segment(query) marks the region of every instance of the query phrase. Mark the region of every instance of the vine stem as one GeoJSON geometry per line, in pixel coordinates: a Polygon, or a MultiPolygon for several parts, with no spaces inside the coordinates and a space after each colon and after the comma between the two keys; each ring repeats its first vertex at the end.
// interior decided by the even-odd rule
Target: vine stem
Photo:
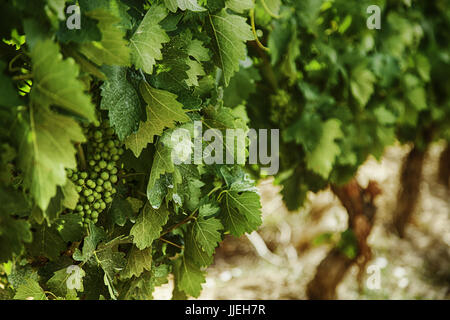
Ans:
{"type": "Polygon", "coordinates": [[[254,9],[251,9],[250,11],[251,23],[252,31],[254,35],[256,43],[257,43],[258,47],[259,47],[263,50],[269,52],[269,48],[265,47],[260,41],[257,34],[256,30],[255,21],[255,16],[254,9]]]}
{"type": "Polygon", "coordinates": [[[15,81],[21,80],[25,80],[32,79],[33,78],[33,74],[31,73],[27,74],[17,76],[13,76],[12,79],[15,81]]]}
{"type": "Polygon", "coordinates": [[[138,176],[145,175],[145,173],[129,173],[131,174],[126,174],[118,177],[121,179],[127,178],[129,177],[138,176]]]}
{"type": "Polygon", "coordinates": [[[23,55],[24,54],[20,53],[14,57],[9,63],[8,68],[10,72],[20,71],[22,69],[19,67],[14,68],[13,65],[17,59],[23,56],[23,55]]]}
{"type": "Polygon", "coordinates": [[[84,151],[80,143],[77,143],[76,145],[80,160],[83,171],[87,169],[86,157],[85,159],[84,151]]]}
{"type": "Polygon", "coordinates": [[[50,294],[48,295],[54,296],[52,297],[56,300],[58,300],[58,297],[53,293],[49,291],[44,291],[45,294],[50,294]]]}
{"type": "Polygon", "coordinates": [[[143,81],[147,83],[147,82],[144,72],[143,73],[142,69],[139,69],[139,71],[143,81]]]}
{"type": "Polygon", "coordinates": [[[217,199],[219,202],[220,202],[223,196],[222,197],[223,194],[228,192],[228,190],[223,190],[219,195],[217,199]]]}
{"type": "Polygon", "coordinates": [[[210,197],[215,191],[216,193],[216,191],[221,189],[221,187],[216,187],[210,191],[207,196],[210,197]]]}
{"type": "Polygon", "coordinates": [[[183,249],[183,247],[170,241],[163,238],[159,238],[159,240],[160,240],[174,246],[178,248],[183,249]]]}
{"type": "Polygon", "coordinates": [[[197,210],[196,209],[193,213],[186,218],[180,222],[174,225],[160,235],[160,238],[169,233],[173,230],[188,222],[192,219],[194,218],[194,214],[195,214],[197,210]]]}
{"type": "Polygon", "coordinates": [[[139,190],[136,190],[136,193],[141,196],[146,198],[147,200],[147,194],[146,194],[143,192],[139,190]]]}

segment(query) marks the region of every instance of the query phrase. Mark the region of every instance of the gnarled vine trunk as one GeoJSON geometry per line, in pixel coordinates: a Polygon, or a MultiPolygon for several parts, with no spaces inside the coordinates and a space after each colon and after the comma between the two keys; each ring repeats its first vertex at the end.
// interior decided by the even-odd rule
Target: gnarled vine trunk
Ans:
{"type": "Polygon", "coordinates": [[[375,197],[380,193],[380,190],[375,182],[371,181],[366,189],[362,188],[354,178],[349,183],[342,187],[332,186],[332,190],[339,199],[347,211],[348,215],[348,226],[353,232],[356,237],[358,244],[358,251],[356,256],[352,259],[347,256],[337,248],[333,248],[319,265],[314,278],[308,285],[307,290],[308,299],[336,299],[336,291],[337,287],[342,280],[349,269],[355,262],[359,267],[358,279],[360,283],[367,263],[371,258],[371,250],[367,243],[367,239],[372,229],[376,208],[374,201],[375,197]]]}
{"type": "Polygon", "coordinates": [[[396,232],[402,239],[405,235],[405,230],[410,220],[418,202],[422,177],[422,169],[426,151],[418,149],[417,147],[413,147],[405,159],[402,167],[400,181],[400,188],[398,194],[396,207],[393,216],[393,225],[396,232]]]}
{"type": "Polygon", "coordinates": [[[439,182],[448,188],[450,188],[450,142],[449,144],[448,142],[446,147],[442,152],[440,156],[439,161],[438,178],[439,182]]]}

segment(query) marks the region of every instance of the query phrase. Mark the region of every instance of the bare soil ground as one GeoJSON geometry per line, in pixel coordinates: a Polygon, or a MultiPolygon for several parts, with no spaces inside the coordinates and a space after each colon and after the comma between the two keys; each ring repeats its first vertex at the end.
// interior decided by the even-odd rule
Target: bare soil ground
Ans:
{"type": "MultiPolygon", "coordinates": [[[[357,267],[353,267],[338,288],[338,299],[450,299],[450,191],[437,182],[437,168],[439,155],[443,148],[442,144],[436,144],[428,151],[424,167],[424,179],[421,185],[420,199],[405,239],[399,239],[391,230],[392,215],[396,201],[400,166],[410,147],[395,146],[388,149],[380,162],[370,158],[360,169],[357,176],[359,183],[366,186],[370,179],[378,182],[383,191],[376,201],[378,208],[375,226],[369,239],[374,256],[368,266],[364,289],[359,292],[356,280],[357,267]],[[378,282],[379,286],[370,286],[366,280],[378,282]]],[[[288,212],[282,202],[278,187],[274,187],[271,180],[266,180],[259,185],[262,201],[264,224],[257,233],[239,238],[228,237],[217,251],[214,264],[208,270],[206,283],[200,299],[306,299],[305,291],[307,283],[313,278],[317,266],[331,248],[330,242],[317,241],[327,235],[331,242],[346,228],[346,214],[340,203],[329,190],[309,195],[307,205],[297,213],[288,212]]],[[[173,282],[157,290],[155,299],[170,299],[173,282]]]]}

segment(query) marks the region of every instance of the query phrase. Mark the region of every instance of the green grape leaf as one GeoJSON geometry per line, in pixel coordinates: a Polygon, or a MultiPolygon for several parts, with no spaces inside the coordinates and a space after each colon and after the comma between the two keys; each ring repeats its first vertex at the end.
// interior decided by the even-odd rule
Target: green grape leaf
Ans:
{"type": "Polygon", "coordinates": [[[233,235],[238,237],[247,232],[251,232],[257,229],[262,224],[261,215],[261,207],[259,195],[254,192],[245,192],[241,193],[234,191],[230,191],[225,193],[221,202],[221,212],[219,216],[224,227],[233,235]]]}
{"type": "Polygon", "coordinates": [[[109,65],[130,66],[130,49],[128,46],[128,41],[124,39],[125,32],[118,24],[121,20],[106,9],[100,8],[87,13],[88,17],[98,20],[98,26],[102,34],[102,39],[103,40],[80,44],[79,51],[96,64],[100,66],[104,64],[109,65]]]}
{"type": "MultiPolygon", "coordinates": [[[[195,237],[195,239],[206,253],[210,255],[214,253],[215,249],[220,241],[222,240],[220,231],[223,227],[219,219],[213,218],[207,219],[200,217],[195,220],[193,224],[193,230],[195,237]]],[[[202,213],[204,214],[204,210],[202,213]]],[[[205,210],[205,208],[202,209],[205,210]]]]}
{"type": "Polygon", "coordinates": [[[65,12],[64,14],[65,4],[66,0],[47,0],[47,6],[55,13],[59,20],[64,20],[65,18],[65,12]]]}
{"type": "MultiPolygon", "coordinates": [[[[108,288],[110,295],[112,299],[116,300],[118,293],[114,286],[114,281],[115,275],[122,271],[126,265],[125,253],[113,250],[113,245],[108,243],[104,244],[100,244],[96,252],[96,256],[97,262],[104,271],[104,283],[108,288]]],[[[114,243],[114,240],[111,242],[114,243]]]]}
{"type": "Polygon", "coordinates": [[[138,277],[135,277],[131,279],[129,287],[127,291],[124,296],[124,299],[129,300],[133,299],[140,300],[153,300],[153,293],[155,289],[155,286],[153,282],[153,277],[151,272],[145,271],[138,277]]]}
{"type": "Polygon", "coordinates": [[[125,296],[125,299],[129,299],[131,298],[139,300],[149,300],[153,299],[153,294],[155,287],[159,286],[168,282],[168,277],[170,270],[169,265],[163,264],[157,266],[153,264],[150,271],[144,271],[140,277],[136,277],[132,279],[129,289],[125,296]]]}
{"type": "Polygon", "coordinates": [[[75,184],[72,181],[68,180],[66,184],[61,188],[61,190],[64,196],[64,198],[62,202],[62,205],[67,208],[73,210],[75,210],[79,200],[79,193],[77,192],[75,184]]]}
{"type": "Polygon", "coordinates": [[[198,267],[191,261],[184,256],[174,261],[175,284],[178,290],[182,291],[188,295],[194,297],[198,297],[200,294],[202,289],[202,285],[206,280],[204,274],[199,267],[198,267]]]}
{"type": "Polygon", "coordinates": [[[164,0],[164,2],[167,8],[172,12],[176,12],[178,8],[182,10],[182,11],[189,10],[195,12],[200,12],[205,11],[207,10],[198,4],[198,0],[164,0]]]}
{"type": "Polygon", "coordinates": [[[374,83],[376,80],[376,78],[371,71],[365,68],[364,66],[360,65],[353,70],[350,85],[352,94],[362,107],[366,105],[374,91],[374,83]]]}
{"type": "MultiPolygon", "coordinates": [[[[206,4],[207,7],[209,12],[215,12],[220,10],[224,8],[225,6],[225,0],[206,0],[206,4]]],[[[203,0],[204,1],[205,3],[205,0],[203,0]]]]}
{"type": "Polygon", "coordinates": [[[187,65],[189,66],[189,70],[187,70],[188,79],[185,80],[187,85],[190,86],[197,86],[199,85],[198,81],[198,77],[203,76],[205,75],[205,71],[203,69],[202,65],[196,61],[189,59],[187,59],[187,65]]]}
{"type": "Polygon", "coordinates": [[[90,12],[99,9],[103,9],[109,12],[115,16],[119,19],[118,26],[122,29],[127,30],[132,28],[132,19],[128,12],[130,8],[124,1],[116,0],[99,0],[95,1],[87,0],[78,0],[81,7],[81,11],[90,12]]]}
{"type": "Polygon", "coordinates": [[[182,202],[188,210],[194,211],[198,207],[202,193],[201,188],[206,184],[200,180],[200,176],[197,165],[190,165],[182,164],[175,167],[176,184],[173,190],[178,195],[182,198],[182,202]]]}
{"type": "Polygon", "coordinates": [[[334,160],[341,152],[341,151],[335,140],[344,136],[340,128],[341,122],[336,119],[330,119],[323,124],[323,129],[321,138],[316,147],[313,151],[306,154],[307,167],[324,178],[327,179],[333,167],[334,160]]]}
{"type": "Polygon", "coordinates": [[[138,213],[142,207],[143,207],[144,203],[142,200],[135,198],[129,197],[125,200],[130,203],[132,212],[134,213],[138,213]]]}
{"type": "Polygon", "coordinates": [[[130,135],[125,141],[127,148],[131,149],[137,158],[141,154],[142,150],[146,147],[148,143],[153,143],[154,135],[162,135],[164,128],[172,128],[175,126],[175,122],[185,122],[189,121],[189,117],[185,113],[180,103],[176,100],[177,96],[167,91],[156,89],[144,82],[140,85],[140,90],[143,97],[147,104],[146,110],[147,114],[147,121],[141,123],[139,129],[136,133],[130,135]]]}
{"type": "Polygon", "coordinates": [[[250,191],[255,192],[257,191],[254,180],[251,179],[241,166],[238,165],[228,166],[223,165],[220,169],[220,172],[224,179],[230,191],[242,192],[246,191],[250,191]]]}
{"type": "Polygon", "coordinates": [[[220,212],[220,207],[215,203],[203,203],[199,208],[199,218],[203,218],[206,219],[211,216],[215,215],[219,210],[220,212]]]}
{"type": "Polygon", "coordinates": [[[90,223],[89,226],[89,232],[88,236],[84,238],[84,241],[82,251],[76,249],[73,255],[73,259],[77,261],[86,262],[93,256],[96,249],[99,243],[107,237],[103,229],[95,226],[94,224],[90,223]]]}
{"type": "Polygon", "coordinates": [[[164,174],[159,178],[157,178],[157,179],[152,187],[147,189],[147,197],[151,205],[155,208],[159,208],[161,205],[164,199],[167,194],[167,186],[171,183],[169,180],[169,176],[164,174]]]}
{"type": "Polygon", "coordinates": [[[303,112],[299,120],[295,122],[292,126],[288,127],[283,133],[283,141],[288,142],[294,141],[298,144],[302,144],[306,152],[312,152],[316,148],[317,144],[320,140],[323,135],[322,121],[320,117],[317,113],[309,112],[303,112]]]}
{"type": "Polygon", "coordinates": [[[20,100],[16,89],[14,88],[13,83],[10,78],[9,78],[2,72],[4,71],[6,67],[6,63],[4,61],[0,61],[0,106],[6,106],[11,107],[16,106],[20,104],[20,100]]]}
{"type": "Polygon", "coordinates": [[[124,226],[129,218],[133,217],[135,213],[139,211],[140,207],[136,210],[133,210],[132,204],[127,200],[120,197],[115,197],[111,205],[110,210],[108,214],[108,218],[110,218],[112,222],[120,226],[124,226]]]}
{"type": "Polygon", "coordinates": [[[270,54],[271,60],[272,65],[276,65],[280,61],[282,60],[283,56],[287,53],[290,42],[293,38],[292,31],[293,33],[293,28],[292,24],[287,21],[283,19],[273,21],[273,31],[269,34],[268,39],[268,46],[270,50],[270,54]]]}
{"type": "Polygon", "coordinates": [[[146,14],[139,26],[130,40],[131,52],[131,60],[135,67],[149,74],[153,73],[153,67],[155,64],[156,60],[161,60],[162,58],[161,48],[163,43],[167,43],[170,40],[163,28],[159,23],[167,16],[167,11],[161,6],[152,6],[146,14]]]}
{"type": "Polygon", "coordinates": [[[415,58],[416,67],[419,74],[423,81],[427,82],[430,81],[430,76],[431,66],[429,60],[424,56],[420,54],[418,54],[415,58]]]}
{"type": "Polygon", "coordinates": [[[46,296],[44,291],[37,281],[32,279],[27,279],[24,283],[20,285],[17,289],[14,299],[19,300],[48,300],[46,296]]]}
{"type": "Polygon", "coordinates": [[[256,92],[256,82],[260,81],[261,77],[257,69],[253,67],[247,68],[241,68],[231,79],[228,87],[224,91],[224,104],[226,107],[233,108],[246,101],[249,99],[250,95],[256,92]]]}
{"type": "Polygon", "coordinates": [[[394,81],[395,81],[400,73],[399,63],[396,58],[390,55],[378,53],[373,56],[371,63],[371,68],[378,79],[377,84],[386,88],[392,86],[394,81]]]}
{"type": "Polygon", "coordinates": [[[70,269],[66,268],[56,271],[52,277],[47,281],[47,285],[51,290],[51,292],[60,297],[65,297],[71,294],[76,296],[76,291],[83,292],[84,290],[83,283],[83,279],[86,274],[84,270],[79,267],[70,274],[70,269]],[[78,288],[68,288],[68,279],[72,283],[79,286],[78,288]]]}
{"type": "Polygon", "coordinates": [[[84,93],[84,86],[82,82],[77,79],[79,72],[78,66],[71,57],[63,61],[60,53],[58,45],[50,40],[44,41],[38,41],[31,52],[31,56],[33,67],[33,72],[34,80],[30,95],[32,104],[47,107],[54,105],[58,106],[90,120],[95,120],[95,109],[88,95],[84,93]]]}
{"type": "Polygon", "coordinates": [[[162,51],[163,59],[159,66],[160,71],[155,78],[155,83],[157,87],[173,92],[179,93],[188,90],[189,76],[189,71],[191,74],[191,78],[195,77],[196,69],[192,70],[189,64],[190,62],[188,51],[192,36],[190,32],[184,32],[172,38],[169,43],[165,44],[162,51]]]}
{"type": "Polygon", "coordinates": [[[292,28],[292,35],[288,45],[287,44],[287,49],[284,54],[284,60],[280,66],[282,71],[288,78],[290,84],[294,84],[298,77],[298,73],[296,61],[300,56],[300,47],[301,43],[298,36],[295,24],[292,28]]]}
{"type": "Polygon", "coordinates": [[[104,244],[100,244],[97,248],[96,253],[98,260],[98,262],[104,271],[106,275],[112,279],[114,278],[115,274],[124,269],[126,265],[125,253],[113,250],[112,246],[108,243],[104,244]]]}
{"type": "Polygon", "coordinates": [[[170,270],[170,265],[165,264],[157,265],[154,264],[151,269],[152,279],[154,286],[159,286],[168,283],[168,278],[170,270]]]}
{"type": "Polygon", "coordinates": [[[142,250],[151,246],[154,240],[159,238],[163,227],[167,222],[169,217],[169,213],[168,209],[163,206],[156,210],[147,204],[144,207],[141,214],[136,221],[135,225],[131,228],[130,235],[132,235],[134,244],[140,249],[142,250]]]}
{"type": "Polygon", "coordinates": [[[25,184],[30,190],[31,194],[40,208],[45,212],[51,200],[56,194],[57,190],[57,186],[64,186],[67,182],[67,180],[65,168],[75,169],[77,165],[75,156],[76,150],[72,142],[84,142],[85,138],[80,127],[75,121],[68,117],[58,115],[44,108],[37,110],[30,108],[29,115],[29,123],[22,121],[20,145],[19,148],[19,165],[25,174],[25,184]]]}
{"type": "Polygon", "coordinates": [[[283,187],[281,193],[283,197],[283,201],[288,209],[288,210],[293,211],[298,209],[303,203],[305,201],[308,190],[308,186],[302,183],[301,179],[295,174],[290,174],[292,175],[285,179],[280,183],[283,187]]]}
{"type": "Polygon", "coordinates": [[[125,67],[115,66],[110,67],[105,67],[105,73],[108,78],[101,87],[101,93],[102,97],[101,104],[101,109],[109,111],[109,119],[112,127],[114,127],[119,139],[122,141],[138,129],[142,111],[139,96],[135,89],[127,79],[127,70],[125,67]]]}
{"type": "Polygon", "coordinates": [[[269,11],[272,15],[279,15],[281,6],[281,0],[256,0],[262,3],[265,9],[265,10],[269,11]]]}
{"type": "Polygon", "coordinates": [[[55,225],[60,235],[64,241],[69,242],[79,241],[83,238],[85,230],[83,227],[82,218],[80,214],[74,213],[66,214],[61,216],[55,221],[55,225]]]}
{"type": "Polygon", "coordinates": [[[87,16],[85,12],[81,11],[80,21],[82,22],[82,28],[78,29],[68,29],[65,21],[61,21],[59,25],[59,29],[56,35],[59,41],[63,43],[67,43],[71,42],[78,43],[84,43],[92,41],[101,41],[102,37],[102,34],[97,25],[97,21],[87,16]]]}
{"type": "Polygon", "coordinates": [[[53,261],[57,260],[62,252],[66,249],[66,244],[61,237],[56,229],[52,227],[48,227],[46,223],[41,224],[43,225],[38,226],[33,234],[33,240],[29,247],[29,251],[32,255],[37,257],[40,256],[46,257],[53,261]]]}
{"type": "Polygon", "coordinates": [[[414,108],[415,110],[420,111],[427,109],[427,103],[426,92],[424,88],[420,86],[417,86],[417,87],[409,89],[408,93],[407,94],[407,99],[414,108]]]}
{"type": "MultiPolygon", "coordinates": [[[[0,145],[0,184],[6,186],[10,185],[14,178],[14,166],[12,162],[17,156],[16,149],[5,143],[0,145]]],[[[10,204],[14,205],[23,203],[23,201],[11,201],[8,203],[7,201],[1,202],[6,205],[10,204]]],[[[7,126],[5,125],[3,130],[0,129],[0,135],[4,135],[1,131],[5,130],[7,126]]],[[[9,122],[11,120],[6,117],[2,120],[9,122]]],[[[2,192],[0,192],[0,202],[2,197],[2,192]]],[[[18,197],[17,193],[14,195],[18,197]]],[[[1,124],[0,122],[0,126],[4,126],[1,124]]],[[[11,197],[11,194],[7,195],[11,197]]]]}
{"type": "Polygon", "coordinates": [[[194,264],[199,267],[206,267],[210,265],[213,261],[213,256],[202,248],[201,244],[197,241],[196,236],[196,232],[194,225],[190,225],[185,235],[185,239],[184,240],[185,244],[184,249],[184,256],[190,261],[194,264]]]}
{"type": "Polygon", "coordinates": [[[145,270],[150,271],[152,267],[152,251],[151,246],[143,250],[139,250],[139,249],[133,246],[129,254],[127,259],[127,263],[125,268],[122,272],[122,277],[126,279],[134,277],[140,277],[145,270]]]}
{"type": "Polygon", "coordinates": [[[374,114],[377,119],[379,123],[386,125],[392,125],[396,123],[397,117],[389,110],[384,106],[382,105],[374,109],[374,114]]]}
{"type": "Polygon", "coordinates": [[[197,39],[192,39],[192,34],[188,34],[189,43],[187,49],[187,54],[192,57],[199,62],[209,61],[210,57],[210,55],[209,51],[204,45],[202,41],[197,39]]]}
{"type": "Polygon", "coordinates": [[[8,281],[15,290],[21,285],[25,283],[28,279],[32,279],[36,281],[39,281],[40,277],[36,271],[28,264],[24,265],[20,265],[20,263],[15,262],[17,263],[12,263],[10,264],[11,270],[10,268],[10,273],[7,278],[8,278],[8,281]]]}
{"type": "Polygon", "coordinates": [[[252,0],[226,0],[226,6],[230,9],[238,13],[245,13],[243,12],[251,9],[254,8],[254,1],[252,0]]]}
{"type": "Polygon", "coordinates": [[[230,108],[223,107],[217,108],[209,107],[204,109],[206,115],[204,121],[209,127],[214,128],[220,130],[232,129],[236,128],[236,120],[230,108]]]}
{"type": "MultiPolygon", "coordinates": [[[[64,200],[64,196],[60,187],[59,188],[58,186],[56,196],[51,199],[49,204],[46,210],[44,211],[43,211],[38,207],[36,207],[35,211],[42,211],[41,215],[47,222],[47,223],[52,224],[56,221],[64,209],[62,204],[64,200]]],[[[36,222],[41,223],[43,223],[38,220],[36,220],[36,222]]]]}
{"type": "Polygon", "coordinates": [[[158,202],[155,196],[155,186],[158,187],[157,183],[161,176],[162,175],[168,173],[173,173],[175,169],[174,164],[172,160],[172,153],[170,148],[165,146],[160,142],[156,148],[149,180],[147,187],[147,196],[149,200],[153,200],[152,206],[159,206],[154,201],[158,202]]]}
{"type": "Polygon", "coordinates": [[[209,16],[211,31],[210,31],[213,42],[214,60],[217,66],[223,70],[225,86],[228,86],[231,78],[235,72],[239,70],[239,61],[245,59],[246,55],[246,49],[245,42],[254,39],[250,26],[246,22],[245,18],[233,14],[229,14],[224,8],[220,13],[211,15],[209,16]]]}
{"type": "Polygon", "coordinates": [[[29,207],[25,197],[22,193],[11,188],[5,188],[0,186],[0,202],[2,205],[0,211],[1,214],[10,215],[18,215],[22,216],[22,214],[29,212],[29,207]]]}
{"type": "Polygon", "coordinates": [[[9,212],[5,212],[2,207],[0,210],[0,263],[5,263],[13,258],[13,255],[19,255],[22,251],[24,247],[24,243],[30,243],[32,240],[31,225],[27,221],[14,219],[11,217],[9,217],[9,212]]]}

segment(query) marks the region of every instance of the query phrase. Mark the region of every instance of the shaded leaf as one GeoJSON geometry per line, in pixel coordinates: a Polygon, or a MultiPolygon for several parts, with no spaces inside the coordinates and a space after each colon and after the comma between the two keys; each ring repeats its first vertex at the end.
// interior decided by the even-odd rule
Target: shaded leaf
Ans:
{"type": "Polygon", "coordinates": [[[229,14],[224,8],[220,13],[209,16],[211,31],[211,37],[213,38],[214,60],[217,66],[223,70],[225,86],[228,86],[231,78],[235,72],[239,70],[239,61],[245,59],[246,53],[246,49],[245,42],[254,39],[250,26],[246,22],[245,18],[237,15],[229,14]]]}
{"type": "Polygon", "coordinates": [[[91,120],[95,120],[95,109],[90,100],[90,97],[84,93],[84,86],[82,82],[77,79],[79,72],[78,66],[71,57],[63,61],[58,45],[49,40],[38,41],[31,52],[31,56],[33,67],[34,82],[30,93],[32,104],[44,107],[55,105],[91,120]]]}
{"type": "Polygon", "coordinates": [[[131,229],[130,233],[133,237],[133,241],[138,248],[142,250],[151,246],[154,240],[159,239],[163,226],[168,222],[169,213],[168,209],[164,207],[164,206],[156,210],[151,207],[150,205],[146,205],[143,209],[141,214],[138,218],[135,224],[131,229]]]}
{"type": "Polygon", "coordinates": [[[141,104],[138,93],[127,79],[127,69],[119,66],[115,66],[105,68],[105,72],[108,78],[101,87],[102,92],[101,109],[109,111],[109,118],[112,128],[113,126],[120,140],[123,140],[133,133],[137,131],[142,112],[141,108],[141,104]]]}
{"type": "Polygon", "coordinates": [[[147,121],[140,123],[139,130],[135,133],[130,135],[125,141],[127,148],[131,149],[137,158],[141,154],[142,150],[146,147],[148,143],[153,143],[155,134],[156,135],[160,136],[165,128],[173,128],[176,122],[184,122],[189,121],[189,119],[182,108],[182,105],[176,100],[177,96],[167,91],[156,89],[144,82],[141,84],[140,89],[142,95],[147,104],[146,110],[147,114],[147,121]]]}
{"type": "Polygon", "coordinates": [[[131,60],[135,67],[149,74],[153,73],[153,67],[156,61],[162,59],[161,47],[163,43],[167,43],[170,40],[166,33],[159,23],[167,16],[167,11],[161,6],[152,6],[147,12],[139,26],[130,40],[131,52],[131,60]]]}
{"type": "Polygon", "coordinates": [[[14,297],[14,299],[19,300],[47,300],[47,298],[44,292],[44,291],[36,280],[31,279],[27,279],[24,283],[19,286],[14,297]]]}

